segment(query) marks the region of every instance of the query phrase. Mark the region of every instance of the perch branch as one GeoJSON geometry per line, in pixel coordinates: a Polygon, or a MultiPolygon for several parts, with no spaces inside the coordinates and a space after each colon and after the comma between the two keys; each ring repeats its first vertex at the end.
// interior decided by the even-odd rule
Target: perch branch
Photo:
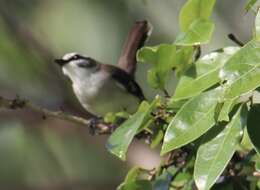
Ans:
{"type": "Polygon", "coordinates": [[[0,96],[0,108],[10,109],[14,110],[19,109],[25,109],[27,108],[34,111],[39,113],[45,116],[56,118],[63,120],[69,121],[73,123],[78,124],[92,128],[94,128],[96,134],[108,134],[112,133],[115,127],[116,126],[100,121],[96,120],[94,123],[92,119],[87,119],[80,117],[68,114],[64,112],[60,111],[52,111],[33,104],[29,101],[18,98],[18,97],[14,99],[7,99],[0,96]]]}

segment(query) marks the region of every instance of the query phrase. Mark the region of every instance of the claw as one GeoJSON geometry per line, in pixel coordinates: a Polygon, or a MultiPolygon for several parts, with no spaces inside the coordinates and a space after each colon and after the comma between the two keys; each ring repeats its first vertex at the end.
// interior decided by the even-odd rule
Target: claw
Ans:
{"type": "Polygon", "coordinates": [[[96,117],[94,117],[90,119],[89,129],[89,133],[92,135],[96,135],[97,133],[97,127],[96,126],[100,123],[101,119],[102,118],[96,117]]]}

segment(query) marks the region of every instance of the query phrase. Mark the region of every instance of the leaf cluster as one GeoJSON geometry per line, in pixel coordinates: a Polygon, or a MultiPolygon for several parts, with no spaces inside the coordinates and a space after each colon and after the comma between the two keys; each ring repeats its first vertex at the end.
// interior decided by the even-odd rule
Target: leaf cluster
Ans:
{"type": "MultiPolygon", "coordinates": [[[[151,87],[165,91],[169,76],[175,73],[178,79],[178,84],[173,94],[166,98],[157,96],[151,103],[144,101],[140,106],[138,111],[127,119],[109,138],[107,146],[108,150],[121,159],[125,160],[128,147],[135,137],[145,137],[146,142],[153,148],[160,146],[161,154],[169,156],[159,167],[152,170],[146,170],[139,168],[134,168],[130,170],[125,180],[118,188],[119,190],[148,189],[164,190],[169,189],[192,189],[196,186],[200,190],[215,189],[234,189],[238,187],[242,189],[255,189],[260,188],[259,172],[260,164],[260,141],[258,137],[260,133],[260,103],[256,101],[255,95],[260,86],[260,11],[256,16],[253,38],[243,46],[234,46],[224,47],[216,51],[210,52],[198,58],[198,53],[200,46],[210,42],[214,29],[214,23],[211,18],[215,0],[187,0],[180,12],[179,18],[181,31],[172,44],[161,44],[151,47],[143,47],[137,54],[137,60],[141,63],[152,64],[151,68],[147,73],[147,80],[151,87]]],[[[250,0],[246,7],[247,11],[256,1],[250,0]]]]}

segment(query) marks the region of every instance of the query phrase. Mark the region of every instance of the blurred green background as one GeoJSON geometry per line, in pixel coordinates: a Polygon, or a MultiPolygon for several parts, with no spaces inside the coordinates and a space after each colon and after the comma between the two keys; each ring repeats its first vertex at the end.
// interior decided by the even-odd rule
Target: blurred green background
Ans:
{"type": "MultiPolygon", "coordinates": [[[[145,19],[152,23],[154,29],[148,45],[156,45],[160,43],[172,43],[179,29],[178,24],[178,13],[185,0],[171,0],[76,0],[0,0],[0,97],[13,98],[18,95],[40,106],[55,110],[61,109],[67,112],[83,116],[88,116],[81,107],[72,93],[69,82],[62,76],[58,67],[53,63],[53,59],[59,57],[68,52],[78,52],[92,57],[107,64],[116,64],[124,41],[128,32],[135,21],[145,19]]],[[[160,160],[156,150],[150,150],[142,143],[136,141],[130,149],[127,163],[121,162],[108,153],[105,148],[106,136],[91,136],[86,128],[64,121],[48,118],[44,120],[42,116],[29,110],[13,111],[0,109],[0,189],[102,189],[106,190],[113,189],[122,181],[129,167],[136,165],[148,168],[152,168],[159,164],[160,160]]],[[[246,0],[217,0],[213,18],[216,24],[216,29],[211,44],[202,48],[203,53],[229,45],[235,45],[226,36],[230,33],[234,33],[242,41],[247,41],[251,36],[254,16],[252,12],[246,14],[244,10],[246,0]]],[[[139,64],[136,77],[144,91],[145,95],[150,99],[158,92],[151,89],[146,82],[146,72],[148,65],[139,64]]],[[[173,78],[168,85],[168,90],[173,91],[176,82],[173,78]]]]}

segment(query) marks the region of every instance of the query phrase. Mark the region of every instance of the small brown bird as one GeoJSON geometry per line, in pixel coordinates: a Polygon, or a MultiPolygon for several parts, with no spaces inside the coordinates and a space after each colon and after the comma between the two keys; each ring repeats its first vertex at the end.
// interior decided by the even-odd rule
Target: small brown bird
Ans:
{"type": "Polygon", "coordinates": [[[65,54],[61,59],[57,59],[54,61],[62,67],[63,74],[67,76],[71,79],[74,92],[83,107],[89,112],[97,116],[103,116],[109,112],[113,112],[126,111],[130,113],[135,112],[139,104],[144,98],[143,92],[134,79],[134,74],[136,67],[136,53],[139,48],[142,47],[145,41],[148,37],[151,31],[151,27],[147,21],[139,21],[141,22],[136,22],[129,34],[126,41],[121,55],[119,60],[118,67],[101,63],[92,58],[75,53],[71,53],[65,54]]]}

